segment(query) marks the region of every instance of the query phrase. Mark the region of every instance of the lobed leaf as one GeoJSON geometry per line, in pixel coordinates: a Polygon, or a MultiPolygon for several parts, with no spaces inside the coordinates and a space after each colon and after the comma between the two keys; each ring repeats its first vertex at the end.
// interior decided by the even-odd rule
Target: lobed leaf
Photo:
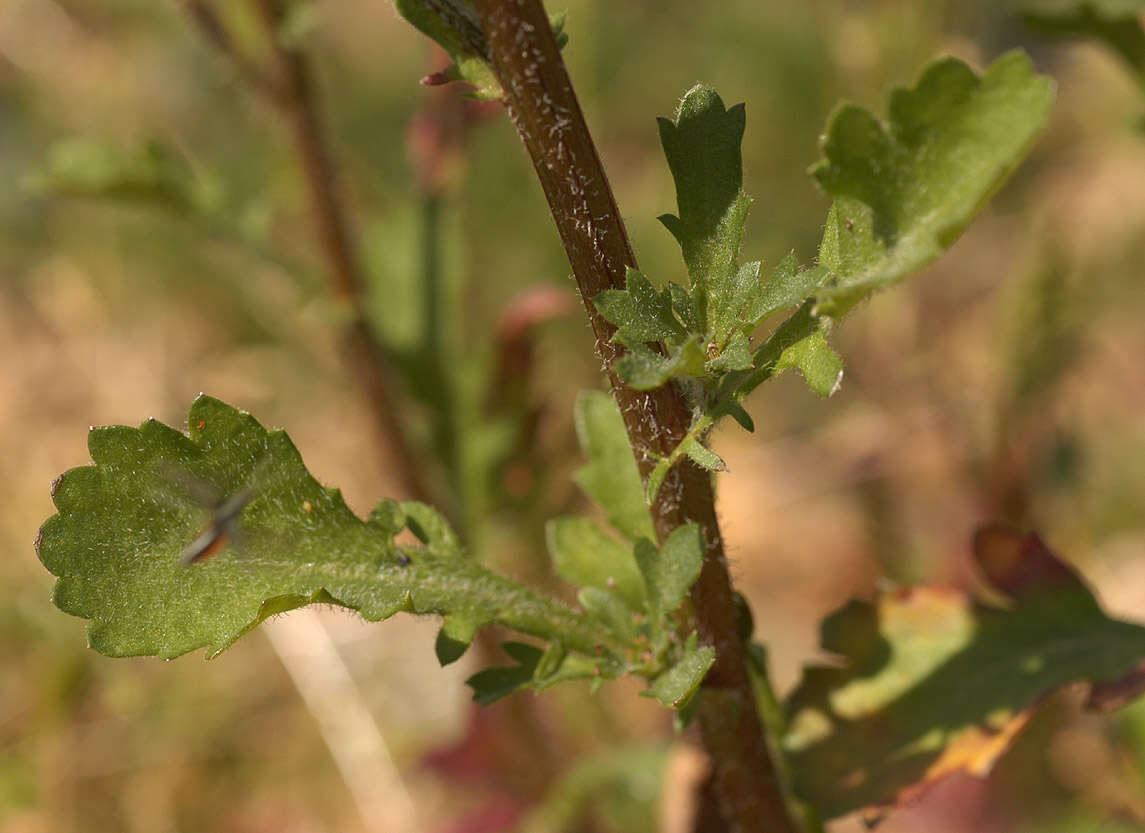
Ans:
{"type": "Polygon", "coordinates": [[[658,119],[661,141],[675,182],[679,216],[664,215],[660,219],[680,244],[691,281],[692,297],[705,330],[721,345],[738,323],[743,310],[759,294],[758,263],[752,275],[751,263],[742,272],[736,265],[751,199],[742,190],[742,167],[741,146],[745,125],[745,110],[742,104],[727,109],[713,89],[698,84],[685,94],[673,120],[658,119]]]}
{"type": "Polygon", "coordinates": [[[975,541],[975,560],[992,585],[1009,599],[1007,608],[988,607],[953,589],[925,586],[880,595],[873,603],[852,601],[822,623],[822,648],[841,657],[842,665],[809,667],[786,703],[789,731],[785,739],[797,795],[831,818],[862,808],[887,808],[904,804],[932,782],[956,770],[984,775],[1045,696],[1080,680],[1093,686],[1090,701],[1095,706],[1124,701],[1126,693],[1140,694],[1145,653],[1145,628],[1108,618],[1079,576],[1051,552],[1038,537],[993,526],[980,532],[975,541]]]}
{"type": "Polygon", "coordinates": [[[267,617],[309,603],[337,604],[358,611],[365,619],[382,620],[400,611],[448,616],[443,632],[453,644],[439,643],[439,653],[446,660],[481,626],[495,621],[527,634],[563,641],[569,648],[595,657],[598,651],[623,651],[603,626],[477,565],[465,556],[451,530],[428,506],[383,502],[366,523],[350,512],[337,490],[322,487],[306,470],[295,447],[282,431],[268,431],[250,416],[210,397],[200,396],[189,411],[189,436],[151,419],[139,427],[96,427],[88,439],[94,465],[68,471],[56,482],[52,495],[59,513],[43,524],[36,545],[43,564],[58,578],[52,598],[63,611],[88,619],[89,642],[99,652],[116,656],[148,654],[171,658],[203,646],[214,656],[267,617]],[[222,552],[186,567],[188,546],[208,530],[222,552]],[[420,533],[426,546],[398,547],[392,539],[399,520],[420,533]],[[230,518],[220,519],[220,506],[238,506],[230,518]]]}
{"type": "Polygon", "coordinates": [[[686,332],[673,313],[670,291],[666,289],[658,293],[645,276],[637,270],[628,268],[625,290],[603,290],[593,298],[593,303],[604,317],[619,328],[614,338],[622,343],[633,346],[646,342],[685,338],[686,332]]]}
{"type": "Polygon", "coordinates": [[[882,124],[869,112],[849,103],[838,107],[830,119],[822,146],[823,157],[809,173],[835,201],[829,213],[818,262],[833,272],[831,281],[818,290],[818,314],[839,317],[876,290],[897,282],[931,262],[955,241],[972,218],[1003,183],[1027,152],[1046,123],[1053,96],[1053,81],[1035,74],[1029,58],[1016,50],[1001,57],[980,77],[960,60],[948,57],[929,66],[914,87],[895,90],[890,97],[888,121],[882,124]]]}

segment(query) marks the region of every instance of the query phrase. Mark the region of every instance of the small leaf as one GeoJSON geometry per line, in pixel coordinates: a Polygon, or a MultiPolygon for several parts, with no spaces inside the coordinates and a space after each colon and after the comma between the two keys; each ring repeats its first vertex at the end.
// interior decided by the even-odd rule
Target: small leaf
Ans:
{"type": "Polygon", "coordinates": [[[546,527],[546,539],[556,573],[575,586],[614,589],[632,610],[642,610],[644,603],[643,580],[634,560],[631,547],[604,532],[595,522],[587,518],[568,516],[550,520],[546,527]]]}
{"type": "Polygon", "coordinates": [[[636,629],[633,617],[633,609],[618,594],[599,587],[585,587],[578,594],[578,600],[586,613],[607,625],[623,641],[630,641],[636,637],[636,629]]]}
{"type": "Polygon", "coordinates": [[[841,381],[843,372],[842,360],[828,344],[826,338],[826,329],[830,324],[830,319],[816,317],[813,312],[812,301],[808,301],[793,315],[775,330],[754,355],[755,370],[747,373],[732,374],[725,378],[716,398],[718,404],[712,413],[713,418],[731,414],[740,420],[736,410],[742,411],[738,403],[763,382],[789,368],[798,368],[813,391],[822,396],[829,396],[836,391],[841,381]]]}
{"type": "Polygon", "coordinates": [[[748,310],[745,319],[753,326],[757,325],[774,313],[797,306],[812,295],[817,288],[830,276],[830,271],[822,267],[801,270],[795,256],[792,251],[782,259],[763,288],[758,304],[748,310]]]}
{"type": "Polygon", "coordinates": [[[705,331],[714,333],[718,342],[722,342],[735,326],[752,293],[759,294],[758,280],[752,288],[742,279],[749,274],[736,269],[744,225],[751,201],[742,190],[742,160],[740,147],[746,122],[743,104],[727,109],[715,91],[698,84],[685,94],[673,120],[659,119],[661,142],[675,182],[679,217],[667,215],[660,218],[681,246],[691,280],[692,295],[705,331]]]}
{"type": "Polygon", "coordinates": [[[468,0],[393,0],[399,14],[424,34],[436,41],[448,54],[453,62],[445,71],[430,77],[432,84],[456,81],[471,84],[475,87],[474,97],[480,99],[500,99],[504,93],[489,62],[491,60],[488,45],[483,35],[476,10],[468,0]]]}
{"type": "Polygon", "coordinates": [[[750,433],[755,431],[754,421],[748,412],[738,403],[733,402],[728,404],[726,413],[734,418],[740,426],[750,433]]]}
{"type": "Polygon", "coordinates": [[[405,525],[430,551],[439,556],[451,557],[463,554],[463,547],[459,538],[443,515],[429,505],[414,501],[400,503],[400,509],[405,518],[405,525]]]}
{"type": "Polygon", "coordinates": [[[465,653],[479,629],[481,623],[457,616],[446,616],[435,642],[435,652],[440,664],[444,667],[456,661],[465,653]]]}
{"type": "Polygon", "coordinates": [[[466,682],[474,690],[473,699],[479,704],[485,706],[530,686],[544,652],[540,649],[528,644],[515,642],[504,642],[501,647],[517,664],[509,666],[502,666],[485,669],[471,676],[466,682]]]}
{"type": "Polygon", "coordinates": [[[709,471],[728,471],[725,461],[705,446],[693,436],[689,435],[682,441],[680,451],[699,466],[709,471]]]}
{"type": "Polygon", "coordinates": [[[747,336],[741,331],[735,331],[718,356],[706,363],[707,370],[724,373],[751,369],[753,363],[753,357],[747,336]]]}
{"type": "Polygon", "coordinates": [[[632,346],[614,365],[617,372],[626,383],[638,390],[650,390],[660,387],[677,376],[702,377],[705,372],[706,357],[697,337],[693,336],[680,345],[670,348],[669,355],[663,355],[640,345],[632,346]]]}
{"type": "Polygon", "coordinates": [[[680,340],[686,336],[684,329],[674,316],[669,290],[657,291],[643,274],[629,267],[627,271],[627,290],[603,290],[593,298],[594,305],[605,318],[619,328],[615,339],[630,346],[663,340],[680,340]]]}
{"type": "Polygon", "coordinates": [[[697,634],[693,632],[689,637],[682,657],[668,669],[655,678],[643,695],[659,700],[663,705],[678,709],[684,708],[695,694],[715,659],[715,650],[709,646],[698,647],[697,634]]]}
{"type": "Polygon", "coordinates": [[[675,610],[680,605],[699,575],[703,560],[704,544],[701,528],[696,524],[689,524],[675,529],[659,551],[649,539],[641,539],[636,542],[634,551],[637,563],[644,578],[650,611],[656,620],[675,610]]]}
{"type": "Polygon", "coordinates": [[[889,123],[884,125],[868,112],[849,103],[838,108],[830,118],[823,143],[824,158],[811,168],[811,174],[825,191],[835,197],[820,250],[820,264],[833,272],[832,282],[818,290],[818,313],[838,317],[876,290],[897,282],[926,265],[952,244],[981,207],[998,190],[1030,148],[1046,123],[1053,94],[1053,82],[1035,75],[1027,55],[1012,51],[1000,58],[980,77],[958,59],[947,58],[930,65],[913,88],[895,90],[890,97],[889,123]]]}
{"type": "Polygon", "coordinates": [[[501,647],[517,664],[486,669],[475,674],[466,681],[474,691],[473,699],[481,705],[486,705],[521,690],[528,689],[542,690],[566,681],[589,678],[600,680],[619,676],[620,667],[603,659],[596,662],[587,658],[568,654],[564,645],[558,639],[546,651],[524,643],[504,642],[501,647]]]}
{"type": "Polygon", "coordinates": [[[843,665],[810,667],[786,704],[790,731],[784,742],[792,766],[796,793],[830,818],[865,807],[890,807],[909,802],[933,781],[958,770],[983,776],[1038,705],[1052,692],[1083,679],[1104,692],[1137,675],[1145,656],[1145,628],[1108,618],[1079,576],[1036,537],[993,526],[980,532],[975,540],[975,559],[996,589],[1007,594],[1011,605],[1005,609],[983,606],[951,588],[925,586],[880,595],[873,603],[853,601],[827,619],[822,627],[822,648],[843,658],[843,665]]]}
{"type": "Polygon", "coordinates": [[[841,358],[827,343],[825,332],[821,327],[805,338],[784,349],[775,365],[775,374],[789,368],[797,368],[803,376],[809,387],[820,396],[825,398],[834,394],[840,386],[843,375],[843,367],[841,358]]]}
{"type": "Polygon", "coordinates": [[[673,463],[672,459],[666,458],[660,458],[649,474],[647,485],[647,491],[646,500],[649,505],[653,504],[656,500],[660,489],[673,463]]]}
{"type": "Polygon", "coordinates": [[[654,536],[651,517],[643,495],[643,486],[628,439],[623,420],[612,396],[604,392],[585,392],[579,396],[576,407],[576,428],[581,447],[589,462],[575,473],[576,480],[589,497],[603,509],[608,520],[617,530],[631,540],[654,536]]]}
{"type": "Polygon", "coordinates": [[[706,331],[703,321],[691,295],[685,288],[673,282],[669,282],[668,289],[674,311],[687,331],[694,333],[701,333],[706,331]]]}

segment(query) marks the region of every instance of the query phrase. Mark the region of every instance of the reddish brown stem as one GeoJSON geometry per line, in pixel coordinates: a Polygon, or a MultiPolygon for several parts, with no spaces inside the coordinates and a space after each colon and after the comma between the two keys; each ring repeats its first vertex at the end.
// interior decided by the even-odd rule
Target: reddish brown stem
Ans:
{"type": "MultiPolygon", "coordinates": [[[[673,451],[690,426],[692,415],[679,390],[671,385],[649,392],[639,392],[623,384],[612,368],[620,348],[610,340],[615,329],[598,313],[590,300],[603,289],[624,287],[626,268],[637,266],[623,223],[540,0],[474,0],[495,71],[505,91],[506,105],[535,167],[569,260],[643,476],[647,476],[657,459],[673,451]]],[[[710,475],[686,460],[670,472],[652,509],[656,531],[661,541],[681,525],[698,522],[704,529],[707,551],[701,575],[691,593],[694,622],[703,642],[716,648],[717,660],[706,680],[697,715],[713,767],[713,791],[728,829],[742,833],[794,833],[755,704],[716,512],[710,475]]]]}

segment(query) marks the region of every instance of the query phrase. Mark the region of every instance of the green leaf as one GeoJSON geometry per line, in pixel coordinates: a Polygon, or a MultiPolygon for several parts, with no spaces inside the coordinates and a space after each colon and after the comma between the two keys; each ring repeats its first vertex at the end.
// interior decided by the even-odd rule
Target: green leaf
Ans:
{"type": "Polygon", "coordinates": [[[670,347],[667,356],[641,345],[633,345],[614,365],[617,372],[626,383],[638,390],[651,390],[659,387],[678,376],[700,377],[705,374],[706,357],[698,337],[692,336],[681,344],[670,347]]]}
{"type": "Polygon", "coordinates": [[[1145,9],[1145,0],[1037,0],[1027,0],[1022,9],[1022,15],[1026,22],[1043,33],[1056,37],[1093,38],[1102,41],[1125,61],[1134,74],[1139,84],[1145,84],[1145,33],[1138,15],[1145,9]]]}
{"type": "Polygon", "coordinates": [[[707,332],[700,312],[697,308],[694,299],[685,288],[673,282],[669,282],[668,289],[674,312],[687,331],[693,333],[707,332]]]}
{"type": "Polygon", "coordinates": [[[834,200],[820,250],[820,264],[833,272],[832,281],[819,290],[817,313],[838,317],[876,290],[894,284],[929,263],[953,243],[980,208],[998,190],[1030,148],[1046,122],[1053,96],[1053,81],[1035,74],[1028,56],[1014,51],[998,59],[981,77],[956,58],[945,58],[927,68],[914,88],[894,90],[890,98],[888,124],[881,123],[870,113],[852,104],[841,105],[830,118],[823,143],[823,158],[811,168],[811,175],[834,200]]]}
{"type": "Polygon", "coordinates": [[[543,655],[543,651],[531,645],[514,642],[504,642],[501,647],[517,664],[509,666],[502,666],[485,669],[471,676],[466,682],[474,690],[473,699],[482,706],[487,705],[525,688],[531,684],[538,665],[543,655]]]}
{"type": "Polygon", "coordinates": [[[539,690],[551,687],[561,682],[587,678],[604,679],[618,676],[617,666],[608,663],[598,664],[586,658],[566,654],[563,644],[558,641],[546,651],[531,645],[515,642],[504,642],[501,648],[518,664],[488,668],[473,675],[466,682],[474,691],[473,699],[481,705],[486,705],[521,690],[532,688],[539,690]]]}
{"type": "Polygon", "coordinates": [[[698,524],[689,524],[675,529],[659,550],[649,539],[637,540],[634,549],[637,564],[644,578],[650,613],[657,622],[679,607],[699,575],[703,560],[704,546],[702,531],[698,524]]]}
{"type": "Polygon", "coordinates": [[[736,330],[731,336],[727,343],[715,358],[707,360],[706,369],[719,373],[746,370],[751,368],[753,364],[753,357],[748,337],[741,331],[736,330]]]}
{"type": "Polygon", "coordinates": [[[716,454],[705,446],[695,436],[689,435],[681,443],[681,452],[699,466],[709,471],[728,471],[726,463],[716,454]]]}
{"type": "Polygon", "coordinates": [[[644,499],[641,480],[620,412],[610,394],[603,392],[585,392],[578,398],[575,417],[577,434],[588,463],[575,474],[577,482],[589,497],[603,509],[610,524],[631,540],[654,535],[650,513],[644,499]]]}
{"type": "Polygon", "coordinates": [[[440,663],[443,667],[454,662],[464,655],[479,629],[481,623],[467,618],[456,616],[445,616],[442,625],[435,642],[435,653],[440,663]]]}
{"type": "MultiPolygon", "coordinates": [[[[571,649],[592,657],[624,653],[608,630],[466,559],[441,527],[427,536],[427,547],[397,547],[391,536],[396,517],[392,504],[384,504],[367,524],[347,508],[338,491],[321,486],[306,470],[296,449],[283,432],[266,430],[249,415],[202,395],[189,410],[189,436],[151,419],[138,428],[110,427],[93,429],[88,442],[94,465],[68,471],[56,482],[52,495],[59,513],[44,523],[37,542],[41,562],[58,577],[53,598],[63,611],[89,619],[89,643],[102,653],[118,656],[148,654],[171,658],[203,646],[215,655],[267,617],[311,602],[342,605],[376,621],[402,611],[450,616],[447,634],[454,635],[457,622],[471,630],[493,621],[544,639],[560,638],[571,649]],[[205,529],[223,546],[216,556],[185,567],[188,545],[202,537],[205,529]]],[[[406,503],[401,514],[417,516],[424,534],[430,513],[406,503]]]]}
{"type": "Polygon", "coordinates": [[[643,580],[635,562],[630,546],[607,534],[590,518],[566,516],[550,520],[546,526],[546,537],[549,551],[557,574],[575,586],[613,589],[633,611],[643,609],[645,597],[643,580]]]}
{"type": "Polygon", "coordinates": [[[1006,608],[988,607],[951,588],[925,586],[880,595],[873,603],[853,601],[823,622],[822,648],[842,658],[842,664],[810,667],[786,704],[790,730],[785,740],[797,794],[831,818],[865,807],[889,807],[909,802],[930,783],[960,769],[983,775],[1038,705],[1054,691],[1082,680],[1091,684],[1090,704],[1104,707],[1138,674],[1145,657],[1145,628],[1108,618],[1080,577],[1036,537],[993,526],[980,532],[975,541],[975,559],[992,586],[1009,598],[1006,608]]]}
{"type": "Polygon", "coordinates": [[[659,700],[663,705],[678,709],[684,708],[695,694],[715,659],[715,650],[709,646],[699,647],[697,634],[693,632],[688,638],[682,657],[667,670],[656,677],[643,695],[659,700]]]}
{"type": "Polygon", "coordinates": [[[829,270],[819,267],[804,270],[799,267],[798,261],[793,252],[789,252],[780,262],[763,288],[756,305],[748,309],[745,318],[753,328],[774,313],[797,306],[812,295],[819,286],[831,276],[829,270]]]}
{"type": "Polygon", "coordinates": [[[401,16],[444,48],[454,63],[436,78],[440,81],[460,81],[475,86],[474,97],[481,99],[500,99],[504,94],[490,64],[490,54],[476,10],[468,0],[394,0],[394,5],[401,16]]]}
{"type": "Polygon", "coordinates": [[[669,289],[658,292],[643,274],[630,267],[627,271],[627,290],[603,290],[594,297],[593,302],[600,313],[619,329],[613,339],[628,345],[636,345],[663,340],[679,340],[686,337],[686,332],[673,313],[669,289]]]}
{"type": "Polygon", "coordinates": [[[740,147],[746,122],[743,104],[727,109],[715,91],[698,84],[685,94],[673,120],[658,119],[662,145],[675,182],[679,216],[664,215],[660,219],[680,244],[691,280],[692,296],[705,331],[714,333],[717,343],[722,343],[739,322],[743,310],[759,292],[757,264],[738,269],[736,263],[751,199],[742,191],[742,160],[740,147]]]}
{"type": "Polygon", "coordinates": [[[456,533],[445,518],[435,508],[423,503],[411,501],[399,504],[399,508],[404,516],[406,528],[420,541],[426,545],[427,551],[444,558],[455,557],[464,555],[464,548],[456,533]]]}
{"type": "Polygon", "coordinates": [[[789,368],[797,368],[811,389],[823,398],[829,397],[837,391],[843,376],[842,360],[827,342],[825,330],[821,327],[816,329],[808,336],[797,341],[784,349],[775,365],[775,374],[789,368]]]}
{"type": "Polygon", "coordinates": [[[30,176],[28,182],[33,189],[57,195],[106,198],[146,203],[181,212],[191,212],[200,207],[208,198],[203,185],[197,181],[186,159],[171,148],[157,142],[149,142],[134,151],[125,151],[89,139],[75,138],[58,142],[51,147],[41,168],[30,176]]]}
{"type": "Polygon", "coordinates": [[[842,360],[827,342],[826,335],[831,319],[817,317],[813,311],[813,302],[809,301],[779,327],[755,353],[753,371],[733,374],[725,378],[716,397],[717,404],[710,415],[713,419],[732,414],[742,424],[740,402],[763,382],[789,368],[797,368],[813,390],[821,396],[829,396],[836,391],[842,380],[843,370],[842,360]]]}
{"type": "Polygon", "coordinates": [[[634,611],[620,595],[603,588],[590,586],[582,589],[578,594],[578,600],[586,613],[604,623],[623,640],[628,641],[635,639],[637,633],[633,615],[634,611]]]}

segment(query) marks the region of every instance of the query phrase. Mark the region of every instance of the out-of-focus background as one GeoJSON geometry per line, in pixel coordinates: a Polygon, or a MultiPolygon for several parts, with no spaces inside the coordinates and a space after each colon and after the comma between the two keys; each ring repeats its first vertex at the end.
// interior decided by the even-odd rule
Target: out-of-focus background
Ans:
{"type": "MultiPolygon", "coordinates": [[[[325,291],[296,158],[279,117],[198,34],[177,0],[4,0],[0,8],[0,530],[0,827],[2,833],[338,833],[510,830],[543,800],[566,831],[678,829],[694,761],[660,709],[620,683],[591,698],[576,685],[474,716],[463,683],[478,657],[441,670],[432,654],[436,623],[404,617],[371,626],[338,611],[292,614],[249,636],[215,660],[109,660],[85,648],[84,625],[49,604],[52,580],[32,551],[37,526],[52,513],[48,484],[63,470],[87,463],[86,427],[155,417],[179,426],[194,395],[204,390],[289,431],[312,471],[364,515],[381,496],[404,497],[401,479],[337,346],[344,313],[325,291]],[[149,141],[177,152],[205,211],[195,213],[150,197],[79,198],[54,191],[44,166],[89,152],[144,159],[149,141]],[[667,759],[671,788],[659,791],[654,774],[667,759]]],[[[804,175],[831,107],[844,96],[881,111],[887,86],[912,81],[928,59],[951,53],[979,67],[1019,45],[1060,85],[1051,125],[1031,158],[948,255],[915,280],[866,304],[833,335],[848,368],[839,394],[821,402],[794,375],[766,384],[749,403],[757,432],[725,427],[714,442],[732,470],[719,478],[719,505],[737,581],[752,605],[782,691],[816,653],[818,620],[846,599],[888,583],[968,580],[967,543],[976,523],[1002,517],[1036,528],[1093,583],[1111,613],[1145,622],[1145,327],[1145,133],[1145,97],[1116,59],[1094,44],[1049,44],[1024,27],[1007,5],[986,0],[811,0],[801,3],[569,0],[567,61],[645,272],[658,281],[683,279],[678,249],[654,217],[675,207],[654,124],[696,80],[747,106],[744,189],[755,199],[743,253],[773,264],[790,249],[812,261],[828,203],[804,175]]],[[[371,279],[376,316],[399,336],[415,308],[426,237],[426,135],[409,125],[449,109],[453,95],[417,85],[444,60],[382,0],[319,3],[295,28],[315,60],[323,110],[371,279]]],[[[1145,706],[1096,719],[1054,700],[985,782],[956,776],[886,822],[885,831],[1072,831],[1145,829],[1145,706]]],[[[574,295],[566,263],[529,165],[508,121],[497,111],[467,111],[472,118],[434,183],[441,255],[463,313],[449,337],[489,375],[506,308],[539,286],[574,295]]],[[[578,464],[571,415],[576,391],[602,385],[589,333],[577,305],[535,329],[536,364],[526,385],[529,402],[544,402],[533,438],[548,477],[509,467],[479,524],[482,559],[547,583],[541,520],[579,505],[566,475],[578,464]]],[[[423,403],[400,406],[415,439],[423,403]]]]}

